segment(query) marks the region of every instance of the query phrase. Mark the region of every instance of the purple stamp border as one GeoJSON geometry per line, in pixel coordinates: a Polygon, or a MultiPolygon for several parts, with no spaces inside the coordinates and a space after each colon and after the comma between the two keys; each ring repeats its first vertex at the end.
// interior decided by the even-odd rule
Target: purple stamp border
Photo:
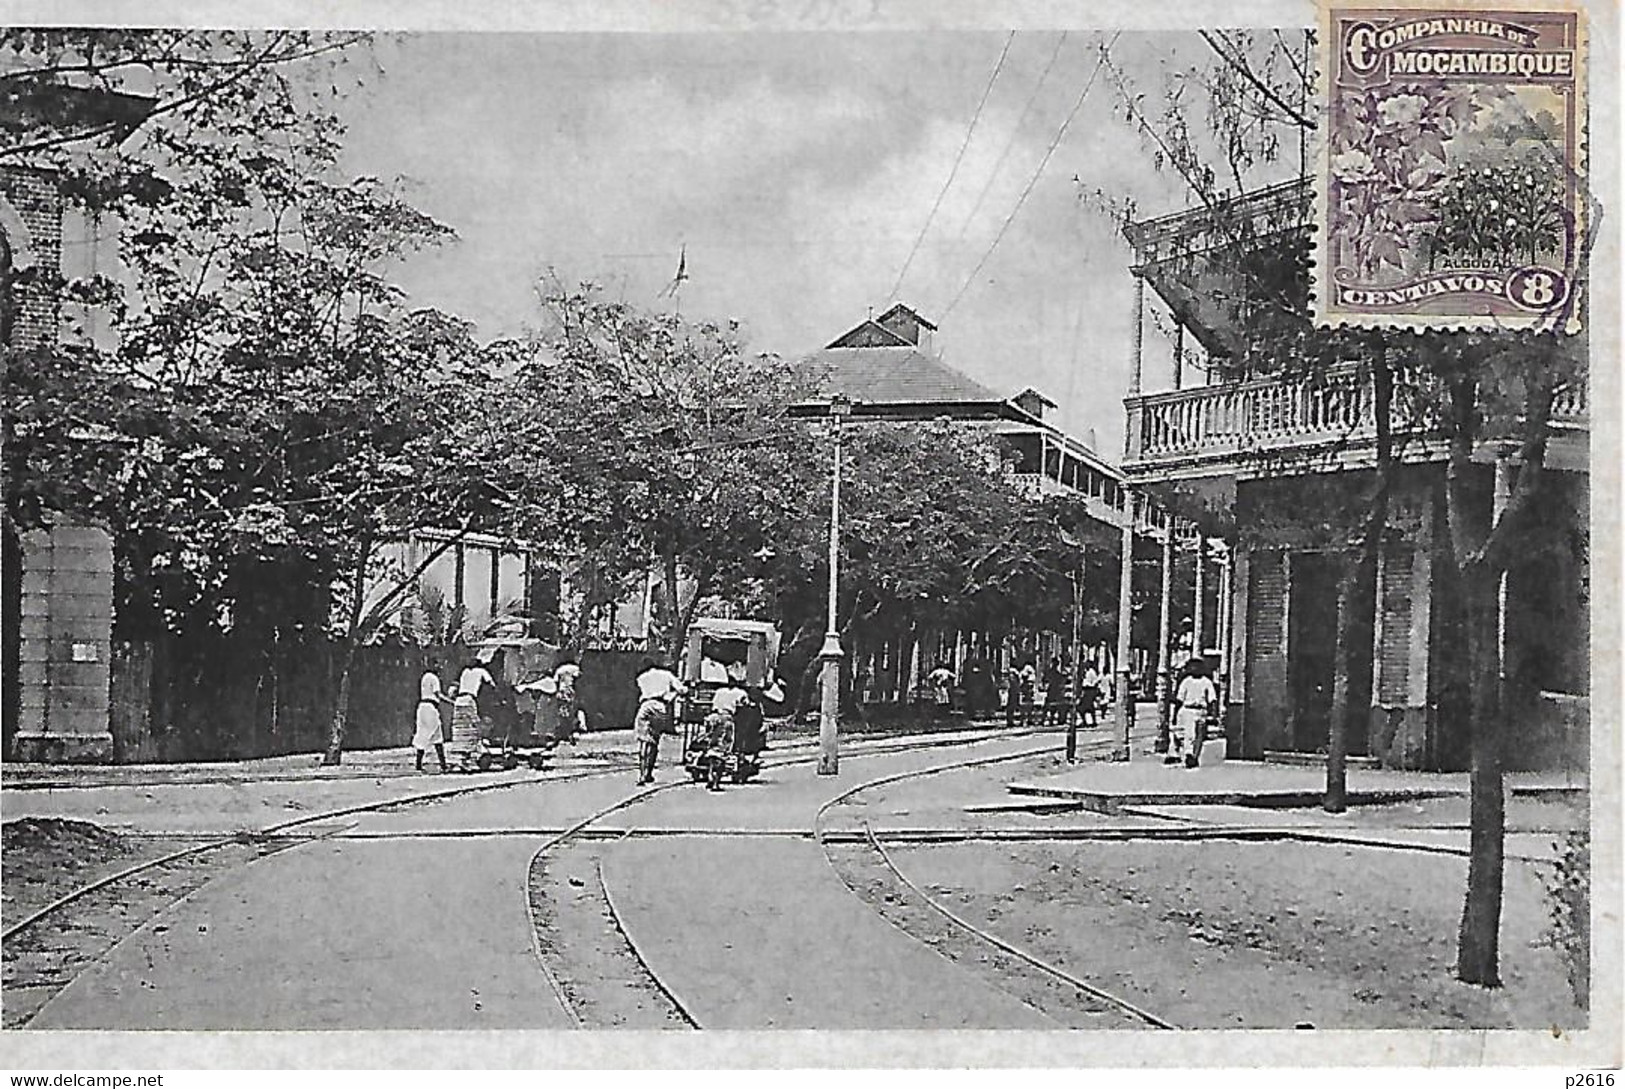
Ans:
{"type": "MultiPolygon", "coordinates": [[[[1321,0],[1319,47],[1319,141],[1313,186],[1315,211],[1312,277],[1315,317],[1319,324],[1395,328],[1560,328],[1577,333],[1582,300],[1575,297],[1587,227],[1586,163],[1587,103],[1585,12],[1574,4],[1525,0],[1505,7],[1472,8],[1419,0],[1340,4],[1321,0]],[[1483,250],[1488,209],[1498,206],[1492,187],[1513,180],[1513,165],[1490,162],[1481,179],[1445,151],[1456,136],[1472,133],[1486,96],[1509,97],[1512,88],[1550,88],[1563,103],[1554,142],[1561,145],[1561,162],[1536,171],[1550,187],[1548,200],[1521,203],[1516,248],[1490,238],[1490,253],[1483,250]]],[[[1522,183],[1540,190],[1525,171],[1522,183]]]]}

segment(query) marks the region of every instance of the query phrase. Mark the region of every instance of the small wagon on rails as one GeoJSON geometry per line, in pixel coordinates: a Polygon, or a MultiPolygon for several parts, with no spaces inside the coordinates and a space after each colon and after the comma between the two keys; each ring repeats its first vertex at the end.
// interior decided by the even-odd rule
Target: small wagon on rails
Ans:
{"type": "Polygon", "coordinates": [[[776,691],[775,671],[781,638],[775,625],[762,621],[707,618],[696,621],[689,629],[679,672],[688,690],[678,701],[677,717],[682,726],[684,767],[695,782],[704,782],[715,790],[726,779],[742,784],[759,773],[767,736],[762,702],[776,691]],[[718,694],[729,692],[725,705],[718,705],[718,694]]]}
{"type": "Polygon", "coordinates": [[[558,648],[540,640],[516,636],[492,636],[475,644],[478,659],[488,663],[502,650],[503,667],[489,698],[481,698],[481,733],[474,765],[483,772],[499,767],[511,771],[523,763],[535,770],[544,770],[548,756],[557,743],[557,732],[538,728],[548,722],[548,707],[557,705],[556,690],[549,694],[550,674],[557,661],[558,648]]]}

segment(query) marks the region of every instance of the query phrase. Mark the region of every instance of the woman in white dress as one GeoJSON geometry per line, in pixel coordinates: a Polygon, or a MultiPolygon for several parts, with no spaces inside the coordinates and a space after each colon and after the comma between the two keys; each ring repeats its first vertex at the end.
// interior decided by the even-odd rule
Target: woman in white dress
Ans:
{"type": "Polygon", "coordinates": [[[480,717],[477,700],[482,687],[494,683],[490,672],[477,659],[470,661],[459,676],[452,716],[452,734],[449,749],[460,770],[468,770],[476,760],[480,737],[480,717]]]}
{"type": "Polygon", "coordinates": [[[441,772],[448,770],[443,741],[441,714],[441,704],[449,701],[443,693],[439,676],[432,670],[427,670],[420,679],[420,699],[416,707],[415,730],[412,742],[416,757],[416,770],[422,773],[426,751],[432,747],[437,757],[441,772]]]}

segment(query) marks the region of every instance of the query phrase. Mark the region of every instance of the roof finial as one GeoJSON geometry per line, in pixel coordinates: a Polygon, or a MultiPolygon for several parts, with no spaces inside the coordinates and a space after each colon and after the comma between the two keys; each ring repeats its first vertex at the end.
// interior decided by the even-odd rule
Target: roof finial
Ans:
{"type": "Polygon", "coordinates": [[[874,308],[871,304],[871,306],[867,307],[867,319],[872,321],[874,316],[874,308]]]}

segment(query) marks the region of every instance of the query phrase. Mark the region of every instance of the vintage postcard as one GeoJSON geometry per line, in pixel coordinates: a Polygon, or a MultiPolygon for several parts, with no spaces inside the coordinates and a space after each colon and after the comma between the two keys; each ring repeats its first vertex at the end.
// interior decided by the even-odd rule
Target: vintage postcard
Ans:
{"type": "Polygon", "coordinates": [[[1317,205],[1316,307],[1318,319],[1329,324],[1499,328],[1577,328],[1591,239],[1585,227],[1593,200],[1584,164],[1588,104],[1583,10],[1477,8],[1454,4],[1378,7],[1330,2],[1323,7],[1320,52],[1324,149],[1315,181],[1317,205]]]}
{"type": "Polygon", "coordinates": [[[1327,6],[1302,3],[546,2],[470,14],[477,4],[295,5],[235,17],[0,2],[0,339],[4,362],[0,792],[0,1061],[13,1089],[191,1089],[164,1072],[229,1067],[507,1068],[815,1068],[1037,1067],[1188,1089],[1210,1067],[1288,1086],[1340,1067],[1478,1068],[1553,1067],[1521,1087],[1608,1089],[1620,1058],[1619,177],[1618,118],[1619,14],[1614,6],[1327,6]]]}

